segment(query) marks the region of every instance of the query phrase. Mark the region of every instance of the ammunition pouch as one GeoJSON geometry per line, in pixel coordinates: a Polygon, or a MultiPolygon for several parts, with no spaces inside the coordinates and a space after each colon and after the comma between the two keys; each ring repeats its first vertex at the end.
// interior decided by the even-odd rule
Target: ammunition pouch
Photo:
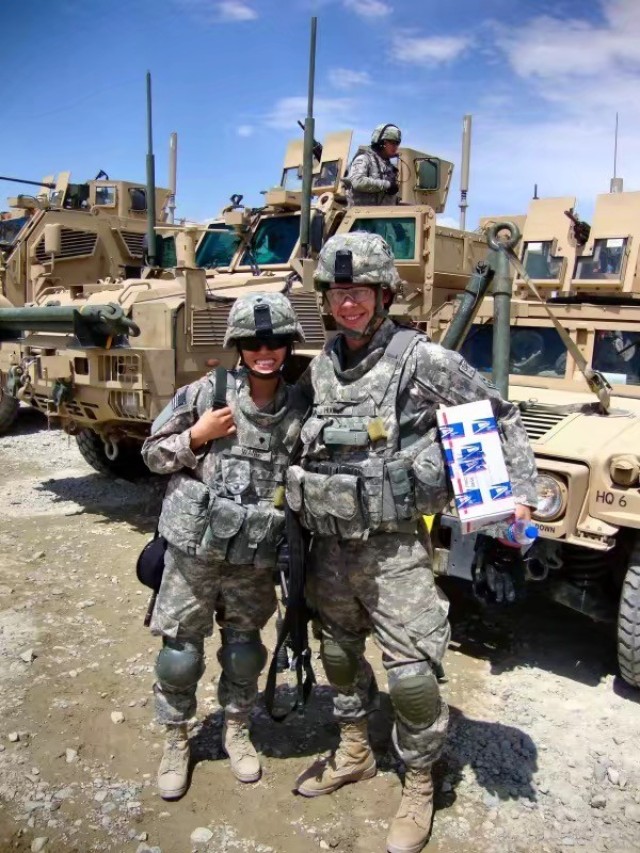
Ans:
{"type": "Polygon", "coordinates": [[[415,502],[417,510],[423,515],[431,515],[441,512],[451,498],[452,493],[443,452],[439,442],[435,441],[430,444],[415,457],[412,466],[412,471],[415,488],[415,502]]]}
{"type": "Polygon", "coordinates": [[[415,519],[416,515],[412,477],[407,463],[403,460],[386,461],[380,458],[369,458],[360,465],[325,462],[307,462],[306,467],[292,466],[288,469],[286,491],[287,501],[291,509],[299,513],[303,526],[319,536],[339,536],[343,539],[362,539],[381,528],[390,532],[415,519]]]}
{"type": "Polygon", "coordinates": [[[173,475],[167,488],[158,524],[158,532],[174,547],[191,556],[199,556],[199,547],[208,525],[210,494],[208,487],[185,472],[180,471],[173,475]]]}

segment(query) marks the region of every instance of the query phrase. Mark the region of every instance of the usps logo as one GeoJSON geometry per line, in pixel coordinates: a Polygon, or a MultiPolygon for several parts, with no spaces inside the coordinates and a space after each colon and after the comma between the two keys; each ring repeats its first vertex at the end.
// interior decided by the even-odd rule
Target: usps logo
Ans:
{"type": "Polygon", "coordinates": [[[510,482],[506,482],[491,486],[489,490],[490,492],[490,496],[492,500],[498,500],[513,496],[512,495],[512,490],[510,482]]]}
{"type": "Polygon", "coordinates": [[[483,502],[481,490],[477,489],[475,490],[471,490],[455,497],[456,506],[460,510],[466,510],[483,502]]]}
{"type": "Polygon", "coordinates": [[[440,426],[441,436],[443,440],[448,440],[465,436],[464,425],[461,421],[457,423],[449,424],[444,424],[440,426]]]}
{"type": "Polygon", "coordinates": [[[460,453],[462,457],[466,457],[474,455],[482,454],[482,444],[479,442],[466,445],[460,448],[460,453]]]}
{"type": "Polygon", "coordinates": [[[497,426],[494,417],[480,419],[472,422],[472,434],[485,434],[496,430],[497,426]]]}
{"type": "Polygon", "coordinates": [[[448,448],[444,448],[444,453],[446,462],[451,465],[454,461],[454,456],[453,451],[452,449],[447,447],[448,448]]]}
{"type": "Polygon", "coordinates": [[[472,474],[486,469],[486,463],[484,455],[480,455],[478,456],[470,457],[465,459],[461,459],[459,463],[462,475],[472,474]]]}

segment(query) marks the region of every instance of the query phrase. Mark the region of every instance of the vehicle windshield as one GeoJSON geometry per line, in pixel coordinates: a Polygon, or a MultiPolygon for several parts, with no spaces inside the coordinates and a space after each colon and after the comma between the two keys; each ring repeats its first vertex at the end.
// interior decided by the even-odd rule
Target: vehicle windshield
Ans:
{"type": "Polygon", "coordinates": [[[18,234],[24,225],[28,221],[28,217],[18,217],[4,220],[0,220],[0,248],[6,249],[12,246],[18,234]]]}
{"type": "Polygon", "coordinates": [[[413,217],[389,217],[385,218],[378,217],[374,218],[363,218],[355,219],[350,231],[365,231],[378,234],[387,242],[397,260],[413,260],[415,255],[415,238],[416,222],[413,217]]]}
{"type": "Polygon", "coordinates": [[[241,261],[241,265],[248,265],[254,262],[258,265],[271,265],[287,263],[298,240],[300,229],[300,215],[293,215],[262,219],[251,241],[250,250],[245,252],[241,261]]]}
{"type": "Polygon", "coordinates": [[[196,262],[199,267],[205,268],[228,267],[240,243],[240,236],[233,229],[222,224],[215,224],[210,226],[197,247],[196,254],[196,262]]]}
{"type": "Polygon", "coordinates": [[[532,279],[541,280],[559,280],[561,273],[563,259],[560,257],[555,257],[551,254],[552,246],[552,241],[546,241],[542,242],[529,242],[525,243],[523,256],[523,263],[527,273],[532,279]]]}
{"type": "Polygon", "coordinates": [[[640,385],[640,332],[601,330],[597,330],[595,334],[593,361],[593,368],[602,372],[611,384],[619,384],[640,385]]]}
{"type": "Polygon", "coordinates": [[[607,238],[594,240],[594,250],[592,255],[580,257],[576,261],[574,279],[585,279],[589,280],[600,279],[618,281],[621,277],[622,265],[625,255],[627,238],[607,238]]]}
{"type": "MultiPolygon", "coordinates": [[[[561,338],[554,328],[534,327],[518,327],[511,328],[509,373],[517,375],[563,378],[565,374],[567,353],[561,338]]],[[[492,348],[493,326],[488,324],[473,326],[460,350],[465,359],[482,373],[490,374],[492,370],[492,348]]]]}

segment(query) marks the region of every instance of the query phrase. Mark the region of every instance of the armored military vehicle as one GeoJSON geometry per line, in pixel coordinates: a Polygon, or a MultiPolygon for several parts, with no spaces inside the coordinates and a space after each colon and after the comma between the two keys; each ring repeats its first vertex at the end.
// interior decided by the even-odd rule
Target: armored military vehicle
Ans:
{"type": "MultiPolygon", "coordinates": [[[[576,217],[573,197],[533,199],[526,216],[518,219],[524,235],[516,251],[520,261],[513,283],[509,369],[509,399],[518,402],[537,459],[539,507],[533,516],[541,536],[528,554],[528,573],[553,599],[597,619],[618,621],[618,666],[628,684],[640,686],[640,192],[614,192],[597,196],[591,227],[576,217]],[[578,350],[568,351],[561,336],[564,329],[578,350]],[[543,299],[537,300],[527,282],[527,276],[543,299]],[[549,308],[562,326],[559,330],[549,317],[549,308]]],[[[454,518],[443,518],[439,539],[438,564],[443,573],[467,576],[473,559],[473,536],[461,536],[454,518]]],[[[482,372],[491,373],[493,301],[490,297],[482,303],[461,351],[482,372]]],[[[434,312],[429,322],[436,339],[449,322],[453,311],[451,303],[434,312]]]]}
{"type": "MultiPolygon", "coordinates": [[[[74,298],[80,289],[86,294],[89,282],[102,290],[117,286],[118,281],[141,273],[144,264],[143,251],[147,211],[147,190],[145,185],[111,179],[103,171],[93,180],[78,184],[70,182],[70,173],[66,172],[39,182],[2,178],[38,187],[37,195],[23,194],[9,199],[10,210],[0,214],[0,307],[22,306],[26,303],[40,305],[63,298],[74,298]]],[[[17,410],[17,397],[5,383],[0,383],[0,434],[10,427],[17,410]]],[[[164,220],[169,190],[157,189],[156,206],[164,220]]]]}
{"type": "MultiPolygon", "coordinates": [[[[327,332],[300,246],[302,146],[298,140],[288,147],[279,185],[266,193],[264,206],[256,211],[241,207],[238,196],[207,228],[161,226],[157,252],[162,265],[146,269],[141,276],[115,284],[93,283],[35,292],[31,308],[0,311],[0,383],[12,397],[26,400],[49,416],[49,423],[77,436],[80,451],[96,469],[128,477],[140,472],[139,448],[152,422],[180,386],[204,374],[211,357],[231,366],[235,355],[221,348],[227,316],[235,297],[247,289],[284,291],[290,296],[305,329],[307,344],[297,352],[296,372],[322,347],[327,332]],[[120,327],[105,335],[105,317],[117,316],[132,322],[128,330],[120,327]],[[82,322],[88,309],[101,317],[98,334],[82,322]]],[[[408,148],[400,151],[403,206],[347,208],[340,184],[347,166],[351,132],[328,135],[313,166],[311,235],[312,252],[319,250],[323,240],[337,231],[364,229],[381,234],[392,245],[405,286],[394,307],[394,313],[424,324],[433,306],[464,289],[479,258],[487,253],[482,235],[436,226],[436,213],[444,209],[453,167],[450,163],[408,148]]]]}

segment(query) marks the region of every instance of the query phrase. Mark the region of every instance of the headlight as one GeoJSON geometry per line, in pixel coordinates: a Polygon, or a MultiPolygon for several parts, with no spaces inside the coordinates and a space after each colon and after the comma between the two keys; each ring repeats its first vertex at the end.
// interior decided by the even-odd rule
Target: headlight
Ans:
{"type": "Polygon", "coordinates": [[[565,509],[566,499],[566,487],[557,479],[551,475],[547,474],[539,474],[536,480],[536,485],[538,502],[538,506],[533,514],[534,518],[543,521],[549,521],[554,520],[560,516],[565,509]]]}

